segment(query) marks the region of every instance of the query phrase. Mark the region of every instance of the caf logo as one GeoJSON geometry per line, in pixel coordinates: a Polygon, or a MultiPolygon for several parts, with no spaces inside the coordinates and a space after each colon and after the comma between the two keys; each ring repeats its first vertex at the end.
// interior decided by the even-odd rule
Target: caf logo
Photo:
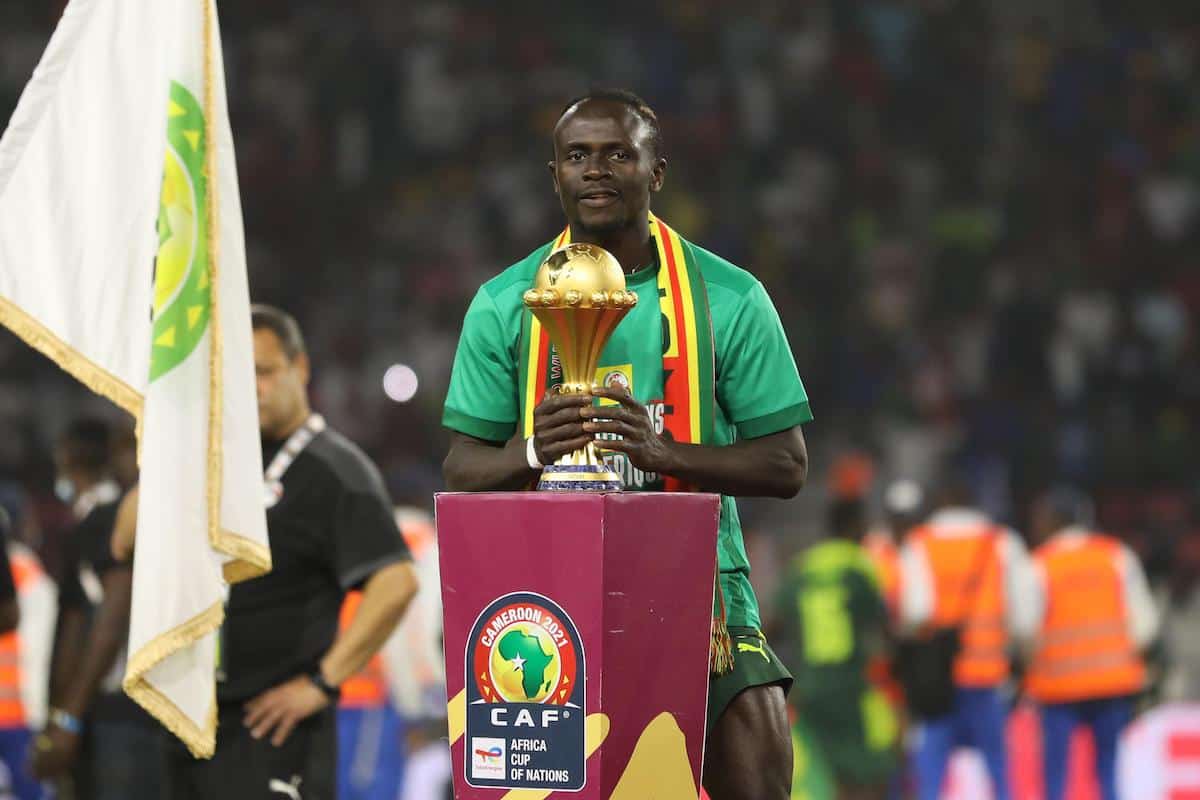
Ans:
{"type": "Polygon", "coordinates": [[[488,603],[473,623],[465,651],[466,685],[465,741],[470,743],[471,756],[463,762],[468,785],[498,788],[579,791],[587,781],[585,741],[586,699],[586,669],[583,642],[574,623],[563,608],[545,595],[523,591],[503,595],[488,603]],[[488,762],[494,746],[500,750],[498,764],[488,762]]]}
{"type": "Polygon", "coordinates": [[[581,702],[576,690],[581,678],[582,647],[574,624],[560,607],[544,596],[523,592],[504,596],[491,604],[476,622],[472,639],[473,652],[468,660],[473,666],[473,682],[481,700],[487,703],[530,703],[564,705],[581,702]]]}
{"type": "Polygon", "coordinates": [[[629,391],[630,387],[630,382],[628,376],[623,372],[619,370],[613,370],[604,375],[603,385],[608,388],[629,391]]]}

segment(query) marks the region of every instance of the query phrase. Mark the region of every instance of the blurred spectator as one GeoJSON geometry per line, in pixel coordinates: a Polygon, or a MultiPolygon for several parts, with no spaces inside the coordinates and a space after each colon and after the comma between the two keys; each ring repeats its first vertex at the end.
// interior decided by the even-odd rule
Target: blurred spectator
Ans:
{"type": "Polygon", "coordinates": [[[789,666],[796,678],[791,697],[806,739],[817,744],[808,757],[823,761],[834,776],[838,797],[847,800],[883,798],[897,766],[900,748],[899,726],[891,703],[869,677],[869,664],[884,652],[888,616],[876,571],[861,543],[867,531],[866,509],[860,497],[838,499],[830,509],[829,536],[798,555],[788,571],[778,601],[786,634],[794,638],[796,655],[789,666]]]}
{"type": "Polygon", "coordinates": [[[947,710],[934,714],[920,707],[910,689],[913,714],[919,717],[914,767],[919,799],[938,800],[949,762],[956,747],[965,746],[978,750],[985,761],[995,798],[1010,799],[1007,747],[1003,736],[1008,713],[1001,689],[1010,676],[1009,648],[1029,641],[1033,628],[1027,604],[1031,580],[1029,557],[1019,534],[998,524],[970,505],[970,496],[958,480],[951,478],[939,486],[935,512],[926,523],[908,532],[901,556],[902,579],[901,620],[904,627],[915,630],[930,625],[942,630],[957,628],[955,656],[948,676],[922,676],[927,680],[951,679],[955,692],[947,710]]]}
{"type": "Polygon", "coordinates": [[[1091,501],[1078,492],[1061,487],[1041,497],[1035,507],[1032,532],[1036,543],[1033,590],[1028,602],[1038,626],[1026,679],[1027,692],[1040,703],[1043,757],[1047,800],[1061,800],[1065,797],[1071,740],[1078,726],[1090,727],[1095,742],[1096,770],[1104,800],[1117,800],[1116,766],[1118,741],[1134,715],[1135,696],[1147,687],[1146,666],[1142,657],[1157,632],[1158,615],[1139,561],[1129,549],[1109,536],[1093,532],[1091,501]]]}
{"type": "Polygon", "coordinates": [[[79,796],[101,799],[158,797],[161,787],[161,740],[156,723],[121,690],[132,588],[132,565],[115,561],[110,544],[122,490],[114,478],[114,455],[111,428],[100,419],[85,417],[68,424],[55,449],[56,493],[70,508],[75,521],[62,561],[52,573],[59,588],[59,611],[50,679],[50,708],[46,725],[30,755],[31,772],[39,778],[74,787],[79,796]]]}

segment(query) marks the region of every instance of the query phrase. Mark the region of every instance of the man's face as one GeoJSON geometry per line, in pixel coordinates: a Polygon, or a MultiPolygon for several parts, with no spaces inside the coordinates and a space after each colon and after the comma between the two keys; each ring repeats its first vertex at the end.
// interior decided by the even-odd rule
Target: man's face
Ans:
{"type": "Polygon", "coordinates": [[[288,425],[294,423],[304,404],[309,376],[309,366],[307,356],[301,352],[293,359],[289,359],[278,336],[269,328],[254,329],[253,337],[259,418],[262,434],[273,438],[279,436],[288,425]]]}
{"type": "Polygon", "coordinates": [[[649,209],[649,194],[661,190],[667,162],[654,153],[650,126],[632,109],[619,102],[604,100],[588,100],[576,105],[559,121],[554,134],[555,159],[549,164],[565,215],[574,228],[593,234],[611,234],[645,219],[649,209]]]}

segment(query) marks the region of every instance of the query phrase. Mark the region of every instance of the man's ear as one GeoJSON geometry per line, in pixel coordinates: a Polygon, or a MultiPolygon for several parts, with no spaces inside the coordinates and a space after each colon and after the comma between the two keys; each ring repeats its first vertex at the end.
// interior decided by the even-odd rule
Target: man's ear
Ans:
{"type": "Polygon", "coordinates": [[[667,160],[663,157],[659,157],[655,161],[652,167],[651,176],[649,187],[651,192],[659,192],[663,187],[665,180],[665,175],[667,168],[667,160]]]}
{"type": "Polygon", "coordinates": [[[555,194],[559,194],[559,185],[557,179],[556,161],[552,160],[546,163],[548,168],[549,168],[552,178],[555,194]]]}

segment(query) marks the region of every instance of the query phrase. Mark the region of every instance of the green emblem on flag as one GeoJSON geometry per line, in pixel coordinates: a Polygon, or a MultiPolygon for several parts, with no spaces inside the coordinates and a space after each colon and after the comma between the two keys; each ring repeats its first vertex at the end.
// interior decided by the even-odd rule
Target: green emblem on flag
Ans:
{"type": "Polygon", "coordinates": [[[152,344],[150,380],[154,381],[174,368],[189,356],[201,340],[210,318],[210,297],[207,202],[207,178],[204,171],[206,142],[203,112],[195,97],[178,82],[171,81],[168,110],[167,143],[157,228],[159,243],[154,276],[152,344]]]}

